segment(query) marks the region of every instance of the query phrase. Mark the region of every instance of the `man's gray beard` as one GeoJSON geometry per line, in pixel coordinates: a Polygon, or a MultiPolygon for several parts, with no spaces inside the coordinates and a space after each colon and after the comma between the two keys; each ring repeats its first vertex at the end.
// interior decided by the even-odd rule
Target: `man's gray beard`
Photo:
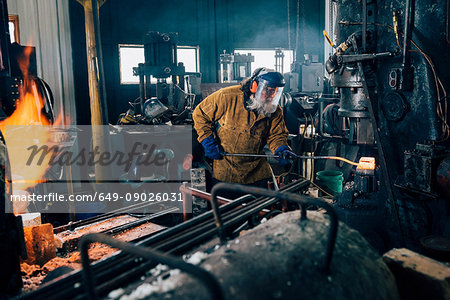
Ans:
{"type": "Polygon", "coordinates": [[[276,112],[276,106],[275,106],[270,103],[264,104],[259,101],[258,101],[253,97],[252,97],[247,100],[247,108],[254,111],[259,115],[265,116],[266,117],[270,117],[272,113],[276,112]]]}

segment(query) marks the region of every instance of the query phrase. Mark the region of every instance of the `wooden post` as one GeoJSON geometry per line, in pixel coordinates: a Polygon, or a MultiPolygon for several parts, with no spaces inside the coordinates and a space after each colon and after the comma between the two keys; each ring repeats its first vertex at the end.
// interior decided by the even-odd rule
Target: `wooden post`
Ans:
{"type": "MultiPolygon", "coordinates": [[[[99,7],[104,4],[106,0],[77,0],[84,7],[85,17],[86,45],[87,54],[88,76],[91,117],[92,132],[93,146],[93,150],[97,149],[101,153],[109,152],[109,129],[104,125],[108,125],[106,96],[103,73],[102,53],[100,36],[99,13],[99,7]]],[[[109,171],[109,167],[95,164],[95,176],[97,183],[108,178],[109,171]]]]}

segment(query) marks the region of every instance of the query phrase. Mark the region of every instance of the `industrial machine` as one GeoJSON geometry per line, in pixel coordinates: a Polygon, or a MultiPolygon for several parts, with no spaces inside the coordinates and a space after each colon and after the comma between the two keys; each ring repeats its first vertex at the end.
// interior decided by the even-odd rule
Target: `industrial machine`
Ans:
{"type": "MultiPolygon", "coordinates": [[[[296,144],[298,154],[313,155],[337,155],[356,161],[361,157],[375,157],[376,170],[351,170],[349,165],[340,162],[321,160],[311,164],[309,160],[303,160],[297,169],[305,176],[312,176],[314,172],[325,170],[337,170],[344,175],[345,186],[342,193],[335,196],[335,206],[341,219],[364,234],[380,252],[392,247],[405,246],[420,251],[423,247],[420,242],[421,237],[432,235],[449,236],[448,177],[449,144],[448,105],[447,89],[449,85],[448,68],[450,49],[447,26],[449,18],[446,1],[392,1],[389,5],[373,1],[332,1],[329,12],[337,12],[333,17],[334,35],[328,39],[335,52],[325,63],[326,76],[313,75],[313,78],[322,79],[325,87],[314,92],[305,87],[305,68],[297,68],[298,88],[286,95],[285,108],[286,121],[290,132],[301,136],[296,144]],[[415,18],[420,10],[421,18],[415,18]]],[[[302,67],[309,65],[306,59],[302,67]]]]}
{"type": "Polygon", "coordinates": [[[233,53],[235,54],[228,53],[224,50],[219,59],[220,65],[220,73],[219,82],[222,83],[238,82],[247,77],[251,76],[251,63],[254,62],[254,57],[250,53],[246,54],[233,53]]]}
{"type": "Polygon", "coordinates": [[[149,31],[144,38],[144,50],[145,62],[138,65],[138,67],[133,68],[134,75],[139,77],[139,97],[137,103],[130,103],[131,108],[126,112],[119,116],[118,124],[122,125],[131,124],[163,124],[170,121],[174,124],[190,123],[189,122],[195,102],[196,92],[199,93],[200,73],[186,73],[183,63],[177,63],[177,45],[178,33],[164,33],[149,31]],[[157,79],[154,84],[151,79],[157,79]],[[171,79],[169,83],[168,78],[171,79]]]}

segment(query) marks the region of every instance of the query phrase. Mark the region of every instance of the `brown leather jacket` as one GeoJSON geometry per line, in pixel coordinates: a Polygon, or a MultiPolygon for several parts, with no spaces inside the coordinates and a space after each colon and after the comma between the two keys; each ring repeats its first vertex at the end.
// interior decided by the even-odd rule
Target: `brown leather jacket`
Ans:
{"type": "MultiPolygon", "coordinates": [[[[254,112],[248,111],[244,106],[244,97],[239,85],[224,88],[212,94],[203,100],[195,109],[193,113],[194,127],[198,134],[198,141],[201,142],[212,134],[216,124],[217,135],[225,152],[232,153],[264,154],[263,148],[267,143],[271,152],[274,153],[276,149],[282,145],[287,145],[288,132],[280,106],[270,118],[258,115],[254,112]]],[[[227,156],[219,160],[214,160],[213,169],[214,177],[221,181],[245,184],[249,184],[271,177],[270,166],[265,158],[227,156]]]]}

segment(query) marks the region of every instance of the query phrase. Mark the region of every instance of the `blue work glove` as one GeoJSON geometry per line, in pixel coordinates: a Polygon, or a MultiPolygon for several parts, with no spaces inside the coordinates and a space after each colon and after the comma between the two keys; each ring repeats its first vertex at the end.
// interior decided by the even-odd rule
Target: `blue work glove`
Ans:
{"type": "Polygon", "coordinates": [[[219,148],[219,146],[214,139],[213,136],[208,136],[210,137],[205,138],[201,143],[203,147],[205,152],[205,156],[211,158],[211,159],[215,159],[217,160],[222,158],[221,152],[219,148]]]}
{"type": "Polygon", "coordinates": [[[292,162],[291,161],[291,160],[296,157],[296,156],[287,145],[283,145],[279,147],[278,147],[274,154],[278,156],[276,159],[280,165],[286,165],[292,162]]]}

